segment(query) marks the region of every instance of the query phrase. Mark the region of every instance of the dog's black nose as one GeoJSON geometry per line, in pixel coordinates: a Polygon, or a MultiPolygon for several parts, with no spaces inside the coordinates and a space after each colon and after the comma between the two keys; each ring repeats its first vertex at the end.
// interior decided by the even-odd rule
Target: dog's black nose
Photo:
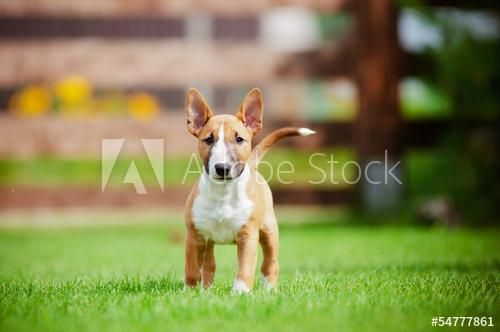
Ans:
{"type": "Polygon", "coordinates": [[[215,169],[217,175],[221,177],[227,177],[229,174],[230,170],[230,166],[226,164],[222,163],[219,163],[214,165],[215,169]]]}

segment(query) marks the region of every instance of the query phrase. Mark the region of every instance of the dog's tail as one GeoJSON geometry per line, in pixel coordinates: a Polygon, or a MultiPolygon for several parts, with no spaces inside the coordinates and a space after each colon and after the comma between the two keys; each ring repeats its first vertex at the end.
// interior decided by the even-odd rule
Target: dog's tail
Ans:
{"type": "Polygon", "coordinates": [[[272,132],[262,139],[259,143],[252,151],[249,160],[249,165],[253,168],[257,168],[258,164],[269,150],[273,144],[282,139],[286,137],[297,136],[307,136],[317,133],[313,130],[306,128],[302,128],[286,127],[284,128],[278,129],[272,132]]]}

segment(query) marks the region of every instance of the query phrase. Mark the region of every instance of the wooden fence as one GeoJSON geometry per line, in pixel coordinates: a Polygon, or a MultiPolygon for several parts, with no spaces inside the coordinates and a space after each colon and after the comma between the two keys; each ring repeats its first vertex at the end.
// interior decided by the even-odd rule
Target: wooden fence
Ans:
{"type": "MultiPolygon", "coordinates": [[[[429,148],[437,142],[450,125],[446,120],[404,121],[399,110],[399,82],[406,75],[418,73],[422,68],[428,68],[431,62],[427,59],[406,53],[399,46],[397,33],[398,9],[391,0],[334,1],[330,11],[338,10],[349,12],[355,20],[354,28],[336,49],[302,53],[291,57],[275,70],[259,74],[266,81],[273,75],[285,79],[298,74],[303,78],[321,78],[343,75],[351,77],[357,84],[359,107],[355,121],[348,123],[329,122],[305,123],[300,121],[288,120],[273,121],[268,128],[290,125],[310,126],[318,130],[318,138],[314,146],[308,148],[339,146],[353,146],[362,164],[381,157],[385,149],[398,156],[402,156],[405,150],[413,148],[429,148]]],[[[22,11],[10,8],[10,14],[0,17],[0,44],[4,43],[89,37],[126,39],[186,38],[188,34],[182,15],[186,14],[148,16],[143,8],[138,16],[74,16],[69,15],[39,16],[28,10],[28,15],[21,15],[22,11]]],[[[269,7],[260,8],[247,12],[228,15],[216,7],[212,37],[218,41],[230,40],[240,42],[251,42],[258,35],[257,14],[269,7]]],[[[350,203],[359,196],[350,190],[316,190],[312,188],[303,189],[275,190],[277,203],[325,204],[350,203]]],[[[140,86],[156,96],[164,103],[173,108],[182,108],[184,87],[167,82],[163,84],[140,86]]],[[[450,6],[464,8],[498,8],[497,1],[463,1],[429,0],[423,3],[428,6],[450,6]]],[[[5,108],[7,100],[20,82],[4,80],[0,87],[0,108],[5,108]]],[[[216,94],[223,95],[234,79],[213,77],[216,94]]],[[[311,8],[316,8],[316,2],[312,1],[311,8]]],[[[252,81],[259,80],[250,74],[252,81]]],[[[4,198],[10,193],[0,193],[4,198]]]]}

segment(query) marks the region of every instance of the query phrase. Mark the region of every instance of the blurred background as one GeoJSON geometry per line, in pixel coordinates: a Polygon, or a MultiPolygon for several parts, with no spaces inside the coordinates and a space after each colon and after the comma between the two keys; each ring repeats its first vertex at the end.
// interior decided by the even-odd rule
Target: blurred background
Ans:
{"type": "MultiPolygon", "coordinates": [[[[184,185],[183,178],[192,153],[196,151],[196,141],[185,129],[184,101],[187,88],[198,87],[216,113],[235,112],[244,95],[255,85],[263,90],[265,103],[264,134],[278,127],[290,125],[314,128],[319,134],[306,139],[291,139],[281,143],[266,158],[273,166],[286,159],[294,164],[296,173],[282,178],[294,184],[281,185],[275,175],[270,177],[277,206],[297,211],[312,211],[317,220],[331,221],[339,216],[357,216],[351,221],[433,224],[492,224],[498,221],[497,207],[500,202],[500,130],[499,126],[500,90],[500,33],[498,1],[280,0],[235,1],[119,0],[96,1],[0,0],[0,209],[9,214],[25,210],[37,217],[48,211],[74,209],[164,209],[181,215],[184,200],[196,175],[190,172],[184,185]],[[351,159],[365,165],[373,161],[387,161],[403,182],[373,185],[363,181],[350,185],[358,176],[351,159]],[[127,138],[106,189],[101,192],[101,140],[105,138],[127,138]],[[165,140],[165,187],[162,191],[139,138],[161,138],[165,140]],[[310,184],[323,176],[307,162],[313,152],[326,154],[314,163],[329,173],[329,155],[339,162],[334,176],[318,186],[310,184]],[[122,182],[132,160],[136,165],[149,193],[139,196],[131,184],[122,182]]],[[[374,168],[372,177],[384,170],[374,168]]],[[[287,218],[300,218],[294,211],[287,218]]]]}

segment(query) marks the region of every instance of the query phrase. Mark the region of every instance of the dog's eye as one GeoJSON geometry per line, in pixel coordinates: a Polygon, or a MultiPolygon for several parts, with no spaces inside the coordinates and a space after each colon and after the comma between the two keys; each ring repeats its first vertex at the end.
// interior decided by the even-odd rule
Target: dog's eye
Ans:
{"type": "Polygon", "coordinates": [[[214,139],[212,135],[211,136],[205,139],[204,138],[204,142],[208,145],[212,145],[214,143],[214,139]]]}
{"type": "Polygon", "coordinates": [[[240,144],[244,142],[244,138],[243,138],[239,136],[236,137],[236,142],[240,144]]]}

